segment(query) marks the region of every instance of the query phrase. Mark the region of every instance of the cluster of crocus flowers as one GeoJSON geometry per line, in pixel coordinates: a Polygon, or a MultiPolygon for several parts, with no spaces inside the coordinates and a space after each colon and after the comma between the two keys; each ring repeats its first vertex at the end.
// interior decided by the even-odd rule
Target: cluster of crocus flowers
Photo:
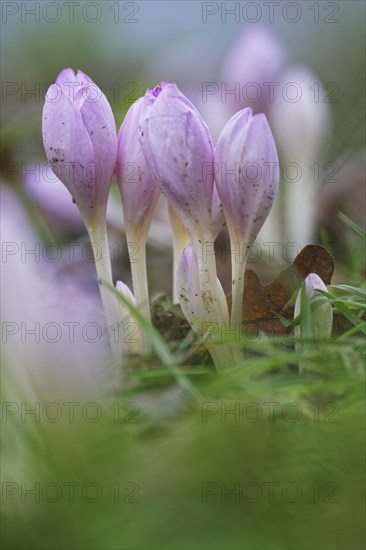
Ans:
{"type": "MultiPolygon", "coordinates": [[[[129,318],[118,300],[118,293],[137,307],[146,318],[150,318],[146,262],[146,241],[154,210],[161,192],[168,202],[174,238],[174,285],[176,295],[187,318],[195,330],[203,337],[210,323],[225,329],[240,329],[242,319],[244,275],[247,251],[267,217],[276,194],[279,180],[277,151],[265,115],[253,115],[250,108],[242,109],[230,119],[221,134],[215,150],[209,130],[196,108],[174,84],[163,82],[132,105],[123,122],[117,137],[113,116],[106,98],[85,74],[65,69],[58,77],[54,86],[61,87],[61,101],[46,100],[43,117],[43,138],[48,159],[59,178],[69,190],[80,211],[91,239],[101,247],[102,255],[95,261],[108,325],[121,323],[123,315],[129,318]],[[133,293],[122,283],[118,281],[116,294],[109,287],[113,284],[106,231],[106,205],[113,172],[115,172],[122,199],[127,241],[133,243],[138,261],[131,262],[133,293]],[[214,248],[215,238],[226,222],[233,249],[240,248],[240,260],[234,254],[232,264],[232,309],[229,313],[225,295],[217,275],[214,248]],[[98,100],[91,100],[91,88],[98,91],[98,100]]],[[[216,366],[224,366],[236,360],[232,349],[211,346],[210,351],[216,366]]],[[[139,339],[128,351],[149,352],[149,342],[142,333],[139,339]]],[[[111,342],[118,354],[121,350],[116,344],[115,331],[111,331],[111,342]]]]}

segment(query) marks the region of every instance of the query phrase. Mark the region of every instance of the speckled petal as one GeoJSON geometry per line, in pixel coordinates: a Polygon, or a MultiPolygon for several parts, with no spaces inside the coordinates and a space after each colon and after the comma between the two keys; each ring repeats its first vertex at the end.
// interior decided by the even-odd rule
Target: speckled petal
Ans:
{"type": "Polygon", "coordinates": [[[84,217],[94,218],[98,215],[105,216],[110,184],[115,166],[117,154],[117,140],[115,123],[111,108],[105,96],[91,79],[80,70],[75,74],[73,70],[68,68],[61,71],[54,84],[49,89],[46,95],[42,123],[43,139],[47,157],[55,173],[68,189],[84,217]]]}
{"type": "Polygon", "coordinates": [[[215,159],[218,166],[216,174],[216,184],[224,208],[226,220],[229,226],[234,227],[238,234],[244,237],[247,242],[252,242],[255,238],[266,219],[270,210],[277,192],[279,180],[279,166],[276,148],[271,131],[265,116],[260,114],[253,117],[251,109],[246,108],[233,116],[223,130],[219,138],[215,154],[215,159]]]}
{"type": "Polygon", "coordinates": [[[54,172],[67,188],[80,208],[92,208],[94,200],[94,186],[85,176],[85,166],[94,161],[94,153],[91,141],[83,123],[81,115],[65,93],[58,93],[53,89],[57,84],[51,86],[48,94],[50,98],[58,97],[57,101],[50,101],[46,100],[43,111],[42,128],[43,140],[46,154],[54,172]]]}
{"type": "Polygon", "coordinates": [[[164,84],[155,101],[151,101],[151,91],[147,96],[147,106],[144,117],[141,123],[141,133],[140,142],[147,163],[162,191],[180,216],[187,230],[200,225],[207,233],[211,231],[213,180],[213,150],[212,141],[207,127],[197,111],[189,101],[174,84],[164,84]]]}
{"type": "Polygon", "coordinates": [[[197,331],[202,335],[202,323],[205,319],[205,311],[203,302],[201,297],[201,293],[199,281],[199,271],[196,253],[193,245],[187,245],[182,253],[177,272],[177,292],[180,305],[184,314],[191,325],[197,331]]]}
{"type": "Polygon", "coordinates": [[[98,96],[95,96],[95,90],[87,86],[83,86],[79,93],[86,97],[81,106],[80,110],[82,121],[91,141],[94,153],[95,170],[91,167],[90,174],[92,178],[93,172],[95,177],[95,200],[107,201],[111,179],[114,171],[117,157],[117,143],[116,126],[111,108],[106,98],[98,88],[99,92],[98,96]],[[89,93],[91,98],[89,100],[89,93]]]}

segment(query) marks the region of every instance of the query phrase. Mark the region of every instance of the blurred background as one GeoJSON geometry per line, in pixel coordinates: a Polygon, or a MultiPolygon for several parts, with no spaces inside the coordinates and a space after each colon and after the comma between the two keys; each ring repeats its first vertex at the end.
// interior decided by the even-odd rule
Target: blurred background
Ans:
{"type": "MultiPolygon", "coordinates": [[[[60,182],[50,183],[42,141],[41,117],[45,91],[64,67],[83,70],[100,87],[110,101],[118,129],[130,104],[162,80],[175,82],[200,111],[216,139],[232,113],[248,105],[267,114],[279,151],[282,166],[293,163],[302,168],[299,179],[284,173],[277,204],[258,238],[258,243],[277,243],[274,261],[264,254],[254,268],[268,281],[308,242],[319,242],[330,249],[336,260],[335,282],[361,283],[365,275],[364,258],[355,235],[345,229],[338,217],[339,210],[365,228],[364,144],[365,96],[365,3],[356,0],[279,2],[117,1],[2,1],[2,75],[1,128],[2,211],[6,219],[7,239],[65,243],[87,239],[78,211],[60,182]],[[283,98],[284,85],[295,82],[302,95],[296,103],[283,98]],[[242,94],[248,81],[257,83],[263,93],[257,102],[242,94]],[[274,102],[267,96],[265,82],[276,83],[274,102]],[[287,243],[296,243],[289,253],[287,243]]],[[[7,509],[3,527],[4,549],[160,548],[265,549],[359,549],[364,543],[362,532],[363,411],[355,406],[363,386],[336,380],[325,391],[320,380],[307,381],[304,386],[279,375],[261,383],[235,373],[220,384],[211,378],[204,391],[208,401],[226,396],[226,403],[259,399],[287,404],[296,398],[305,412],[300,423],[266,421],[237,423],[218,420],[204,425],[199,408],[186,408],[180,389],[162,397],[156,383],[151,382],[150,396],[136,426],[112,421],[114,410],[104,405],[101,422],[22,422],[16,414],[8,415],[6,429],[7,467],[3,484],[7,509]],[[267,494],[256,502],[221,496],[222,483],[233,484],[257,483],[264,492],[272,481],[282,488],[291,481],[301,487],[303,497],[294,502],[281,494],[272,504],[267,494]],[[52,503],[52,491],[37,502],[21,493],[23,481],[28,488],[53,482],[63,489],[62,497],[52,503]],[[345,408],[340,410],[336,424],[313,421],[314,398],[324,421],[328,403],[345,396],[345,408]],[[65,483],[98,483],[104,495],[93,502],[95,488],[71,501],[65,483]],[[214,495],[205,502],[201,492],[206,481],[214,495]]],[[[57,399],[57,388],[63,376],[74,376],[60,361],[61,350],[31,355],[37,367],[24,377],[29,353],[10,349],[15,382],[6,387],[5,402],[28,394],[34,372],[44,400],[57,399]],[[51,390],[42,387],[42,361],[56,367],[51,390]]],[[[171,292],[172,253],[165,204],[159,205],[149,240],[148,259],[150,290],[171,292]]],[[[110,241],[122,244],[114,274],[130,285],[130,275],[119,194],[113,185],[108,219],[110,241]]],[[[30,269],[20,262],[7,278],[17,316],[36,311],[30,269]]],[[[82,278],[86,316],[96,289],[93,265],[73,266],[72,277],[82,278]]],[[[72,291],[68,294],[70,273],[57,272],[58,293],[50,302],[72,302],[72,291]]],[[[83,391],[90,381],[89,368],[104,360],[103,353],[84,355],[80,369],[83,391]]],[[[230,288],[229,256],[218,267],[225,290],[230,288]]],[[[137,399],[135,395],[112,396],[110,407],[137,399]]],[[[229,247],[225,230],[218,239],[218,246],[229,247]]],[[[65,397],[81,400],[79,392],[72,394],[71,381],[65,397]]]]}

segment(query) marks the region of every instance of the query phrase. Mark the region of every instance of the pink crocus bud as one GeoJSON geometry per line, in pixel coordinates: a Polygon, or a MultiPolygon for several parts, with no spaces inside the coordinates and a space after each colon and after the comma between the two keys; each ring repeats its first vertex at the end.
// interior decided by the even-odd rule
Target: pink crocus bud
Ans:
{"type": "Polygon", "coordinates": [[[117,281],[116,284],[116,290],[130,303],[135,306],[136,306],[136,301],[133,294],[130,289],[126,284],[121,281],[117,281]]]}
{"type": "Polygon", "coordinates": [[[43,110],[42,128],[45,151],[49,162],[55,174],[68,189],[77,205],[86,223],[96,218],[105,216],[108,195],[117,155],[117,141],[115,121],[108,101],[99,88],[90,78],[79,70],[75,75],[73,69],[64,69],[58,76],[55,83],[48,89],[43,110]]]}
{"type": "Polygon", "coordinates": [[[139,143],[139,138],[140,132],[139,125],[143,104],[142,98],[134,103],[128,111],[120,128],[118,135],[118,153],[116,169],[117,180],[123,202],[124,218],[126,233],[132,233],[137,236],[146,237],[151,223],[154,210],[157,202],[160,195],[160,191],[147,165],[139,143]]]}
{"type": "Polygon", "coordinates": [[[262,26],[253,25],[250,29],[245,29],[228,53],[221,72],[222,81],[221,98],[224,103],[230,105],[232,113],[246,106],[251,107],[255,113],[266,112],[276,96],[279,92],[279,73],[286,61],[287,53],[277,36],[268,29],[262,26]]]}
{"type": "MultiPolygon", "coordinates": [[[[311,273],[306,277],[304,287],[299,292],[296,299],[294,311],[294,319],[300,315],[300,325],[296,326],[294,331],[296,337],[314,338],[314,341],[323,342],[330,338],[332,333],[333,319],[332,303],[319,291],[328,292],[328,289],[321,278],[316,273],[311,273]],[[302,309],[307,307],[309,304],[309,315],[306,319],[307,327],[302,322],[302,309]]],[[[301,343],[296,343],[296,349],[302,349],[303,347],[301,343]]],[[[299,363],[300,370],[304,370],[305,367],[303,363],[299,363]]]]}
{"type": "MultiPolygon", "coordinates": [[[[140,131],[139,122],[144,110],[145,104],[141,97],[129,109],[118,133],[118,154],[116,170],[117,179],[122,199],[124,220],[127,242],[130,250],[134,252],[134,256],[131,260],[131,267],[134,292],[137,303],[145,317],[150,320],[150,315],[146,259],[146,241],[155,208],[160,195],[160,191],[147,165],[139,143],[139,137],[140,131]]],[[[149,352],[149,345],[147,340],[143,335],[143,343],[142,348],[144,352],[149,352]]]]}
{"type": "Polygon", "coordinates": [[[207,308],[203,295],[200,283],[199,263],[194,245],[187,245],[183,251],[180,260],[177,272],[177,292],[180,305],[184,314],[195,332],[199,334],[204,339],[216,367],[219,368],[232,365],[234,360],[233,351],[230,346],[214,345],[211,340],[225,340],[224,336],[229,319],[225,295],[219,282],[221,291],[219,297],[225,318],[223,323],[218,319],[214,310],[207,308]]]}
{"type": "Polygon", "coordinates": [[[181,219],[192,240],[197,235],[209,237],[212,233],[211,224],[213,184],[214,180],[213,167],[214,152],[211,137],[208,129],[197,110],[192,104],[180,91],[175,84],[163,82],[153,90],[148,90],[144,98],[145,104],[144,115],[141,119],[141,131],[140,142],[147,163],[158,185],[181,219]]]}
{"type": "Polygon", "coordinates": [[[220,302],[221,291],[217,281],[217,277],[213,243],[212,218],[212,205],[214,182],[214,152],[211,137],[208,129],[195,107],[179,90],[176,85],[163,82],[153,90],[148,90],[144,99],[146,107],[141,122],[141,131],[140,142],[147,163],[157,183],[179,217],[195,248],[198,261],[201,293],[206,309],[216,313],[216,321],[224,323],[225,313],[220,302]]]}
{"type": "MultiPolygon", "coordinates": [[[[323,303],[313,308],[311,315],[313,324],[318,323],[319,332],[325,337],[329,337],[331,335],[333,315],[331,302],[319,291],[328,292],[327,287],[319,276],[314,273],[310,273],[305,280],[305,293],[311,305],[321,301],[323,303]]],[[[301,313],[301,290],[296,299],[294,314],[295,318],[301,313]]]]}
{"type": "Polygon", "coordinates": [[[227,123],[220,136],[216,147],[215,160],[217,165],[216,176],[216,183],[224,211],[230,237],[232,250],[239,247],[241,260],[237,261],[237,255],[232,255],[232,307],[231,324],[234,329],[242,319],[243,286],[248,247],[253,242],[266,219],[271,208],[278,189],[279,177],[279,164],[276,148],[271,131],[265,116],[261,114],[254,116],[250,108],[245,108],[234,115],[227,123]]]}
{"type": "Polygon", "coordinates": [[[118,321],[118,305],[115,297],[104,283],[113,287],[111,264],[106,228],[106,210],[111,181],[115,166],[117,154],[117,142],[116,127],[110,106],[105,96],[89,77],[80,71],[75,74],[71,69],[64,69],[58,76],[55,83],[47,91],[43,113],[42,133],[45,150],[53,171],[70,192],[79,209],[92,243],[98,248],[95,258],[95,262],[103,305],[109,329],[111,347],[116,360],[121,356],[122,343],[115,342],[112,328],[118,321]]]}
{"type": "MultiPolygon", "coordinates": [[[[178,265],[184,248],[189,244],[189,236],[179,216],[175,212],[170,203],[168,203],[169,220],[172,228],[173,238],[173,303],[175,304],[179,302],[176,288],[176,281],[178,265]]],[[[222,206],[216,187],[214,185],[212,207],[212,223],[213,239],[215,240],[223,228],[226,224],[222,206]]]]}

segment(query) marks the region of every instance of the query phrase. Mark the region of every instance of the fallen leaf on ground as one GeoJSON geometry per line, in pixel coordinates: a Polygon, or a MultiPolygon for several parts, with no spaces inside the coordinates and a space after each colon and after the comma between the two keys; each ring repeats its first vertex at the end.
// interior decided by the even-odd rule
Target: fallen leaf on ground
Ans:
{"type": "MultiPolygon", "coordinates": [[[[306,246],[296,257],[291,266],[279,274],[277,278],[270,284],[263,286],[253,270],[245,270],[243,322],[243,333],[247,335],[257,333],[259,329],[274,335],[289,334],[294,330],[290,327],[286,327],[276,315],[278,313],[289,321],[293,321],[293,308],[292,299],[309,273],[317,273],[326,284],[330,284],[334,269],[334,262],[331,254],[323,246],[315,244],[306,246]]],[[[227,299],[230,310],[231,306],[231,295],[228,295],[227,299]]]]}

